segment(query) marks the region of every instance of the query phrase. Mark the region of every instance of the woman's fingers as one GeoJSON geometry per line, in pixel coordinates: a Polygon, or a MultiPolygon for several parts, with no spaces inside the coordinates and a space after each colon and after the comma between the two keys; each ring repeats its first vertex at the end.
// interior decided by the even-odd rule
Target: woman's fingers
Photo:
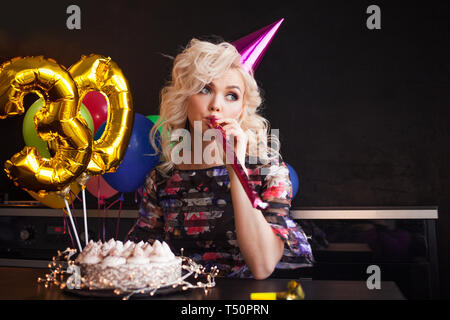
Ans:
{"type": "Polygon", "coordinates": [[[237,124],[237,120],[232,118],[223,118],[225,119],[220,119],[215,122],[219,124],[222,126],[233,123],[237,124]]]}
{"type": "Polygon", "coordinates": [[[239,161],[243,163],[245,159],[245,155],[246,149],[247,138],[243,130],[239,124],[236,119],[227,118],[217,120],[217,122],[222,128],[225,132],[227,139],[234,135],[233,144],[235,154],[239,161]]]}

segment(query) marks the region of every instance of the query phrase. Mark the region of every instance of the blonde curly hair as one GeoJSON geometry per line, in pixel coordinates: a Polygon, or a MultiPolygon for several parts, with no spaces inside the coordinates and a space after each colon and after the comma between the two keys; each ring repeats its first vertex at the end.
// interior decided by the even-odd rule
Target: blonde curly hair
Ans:
{"type": "Polygon", "coordinates": [[[223,42],[216,44],[207,41],[203,41],[193,38],[181,53],[176,56],[173,66],[171,79],[161,91],[160,115],[159,119],[153,127],[149,136],[151,144],[157,153],[162,151],[162,161],[156,168],[165,175],[175,166],[170,154],[175,145],[171,140],[172,131],[185,128],[187,124],[187,98],[200,92],[205,85],[210,83],[230,69],[235,69],[241,74],[245,87],[243,112],[238,120],[242,128],[247,135],[249,143],[247,147],[246,156],[253,157],[264,164],[280,156],[279,151],[279,141],[277,136],[269,134],[270,125],[267,119],[259,114],[262,101],[260,91],[251,71],[244,69],[240,61],[241,56],[233,45],[227,42],[223,42]],[[156,144],[157,133],[161,126],[163,133],[160,137],[160,147],[156,144]],[[278,144],[276,148],[269,147],[268,141],[278,144]]]}

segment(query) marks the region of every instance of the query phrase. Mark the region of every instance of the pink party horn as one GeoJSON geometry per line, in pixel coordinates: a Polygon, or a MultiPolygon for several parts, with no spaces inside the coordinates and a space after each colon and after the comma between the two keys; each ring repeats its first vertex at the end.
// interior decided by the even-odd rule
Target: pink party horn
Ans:
{"type": "Polygon", "coordinates": [[[232,158],[232,166],[242,185],[253,207],[261,210],[267,208],[268,204],[262,201],[258,194],[250,187],[248,177],[239,161],[236,156],[234,152],[230,142],[226,139],[226,134],[223,128],[216,122],[217,118],[214,116],[206,118],[212,127],[219,130],[222,135],[222,146],[226,155],[227,161],[232,158]]]}

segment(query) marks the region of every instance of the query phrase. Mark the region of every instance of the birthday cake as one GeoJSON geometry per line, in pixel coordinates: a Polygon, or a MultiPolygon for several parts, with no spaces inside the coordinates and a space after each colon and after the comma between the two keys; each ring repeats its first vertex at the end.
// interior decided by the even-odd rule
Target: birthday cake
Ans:
{"type": "Polygon", "coordinates": [[[91,289],[118,289],[127,290],[157,287],[171,284],[177,281],[181,276],[181,271],[182,259],[174,255],[167,244],[156,240],[153,244],[141,242],[137,243],[129,241],[124,243],[112,239],[107,242],[103,243],[99,241],[95,243],[91,240],[78,256],[74,262],[80,269],[83,284],[91,289]]]}

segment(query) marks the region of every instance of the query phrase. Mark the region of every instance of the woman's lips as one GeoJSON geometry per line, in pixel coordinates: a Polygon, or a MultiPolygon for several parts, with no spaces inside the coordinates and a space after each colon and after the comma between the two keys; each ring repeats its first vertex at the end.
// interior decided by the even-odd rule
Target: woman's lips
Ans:
{"type": "Polygon", "coordinates": [[[214,126],[214,124],[218,119],[218,117],[213,115],[211,116],[209,116],[204,119],[206,120],[208,125],[210,126],[214,126]]]}

